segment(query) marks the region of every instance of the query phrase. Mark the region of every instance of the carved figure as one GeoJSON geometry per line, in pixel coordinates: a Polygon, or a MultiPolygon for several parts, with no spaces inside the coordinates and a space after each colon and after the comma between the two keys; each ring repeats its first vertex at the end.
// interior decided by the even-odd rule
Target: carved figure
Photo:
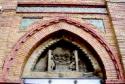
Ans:
{"type": "Polygon", "coordinates": [[[69,50],[58,47],[57,48],[53,50],[53,52],[52,52],[52,61],[53,61],[53,63],[56,63],[54,64],[55,66],[53,66],[53,64],[51,66],[53,66],[52,68],[54,71],[72,71],[75,70],[76,67],[75,67],[75,61],[72,54],[69,50]],[[53,67],[55,67],[54,69],[53,67]]]}

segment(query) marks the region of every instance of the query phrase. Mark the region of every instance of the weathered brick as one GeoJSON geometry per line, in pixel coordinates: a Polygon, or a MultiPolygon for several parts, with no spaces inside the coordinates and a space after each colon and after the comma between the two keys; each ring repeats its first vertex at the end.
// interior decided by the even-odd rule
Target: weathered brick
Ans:
{"type": "MultiPolygon", "coordinates": [[[[52,19],[56,17],[66,17],[74,19],[82,23],[83,25],[83,23],[88,24],[85,26],[93,27],[93,30],[97,31],[99,35],[101,35],[108,44],[113,50],[113,52],[118,58],[117,60],[123,59],[119,62],[123,61],[122,62],[125,69],[125,4],[125,0],[106,0],[108,4],[106,4],[107,5],[110,16],[107,14],[74,14],[46,13],[22,13],[20,14],[16,13],[17,1],[17,0],[2,0],[2,3],[0,0],[0,4],[2,4],[4,11],[0,16],[0,77],[3,73],[2,72],[3,63],[8,57],[13,48],[13,47],[24,34],[29,32],[29,30],[34,30],[31,28],[37,28],[37,25],[41,25],[36,23],[37,24],[32,25],[26,29],[24,30],[20,30],[19,28],[21,21],[22,17],[44,17],[37,23],[43,23],[52,19]],[[100,32],[97,28],[90,25],[92,23],[86,23],[84,19],[102,19],[104,24],[105,30],[105,32],[100,32]]],[[[32,47],[36,46],[38,42],[39,41],[47,35],[62,28],[71,32],[73,32],[77,35],[82,37],[81,38],[86,40],[97,52],[102,60],[105,68],[106,70],[106,75],[108,80],[110,80],[117,79],[117,75],[116,71],[115,64],[113,64],[111,59],[108,55],[108,54],[102,45],[99,45],[99,41],[95,39],[89,34],[76,28],[75,26],[63,22],[58,24],[52,24],[54,25],[45,28],[35,34],[27,39],[26,42],[22,43],[21,46],[17,52],[15,56],[11,66],[10,65],[10,70],[7,75],[7,81],[11,81],[20,80],[22,75],[22,70],[24,69],[24,65],[27,63],[27,59],[30,57],[29,54],[32,54],[31,49],[33,50],[32,47]]],[[[75,4],[79,5],[83,4],[88,5],[95,5],[93,6],[100,5],[106,5],[104,0],[45,0],[21,0],[17,2],[20,3],[30,3],[30,4],[34,3],[39,4],[39,3],[43,4],[47,3],[52,4],[50,3],[67,4],[75,4]]],[[[15,51],[14,54],[16,53],[15,51]]]]}

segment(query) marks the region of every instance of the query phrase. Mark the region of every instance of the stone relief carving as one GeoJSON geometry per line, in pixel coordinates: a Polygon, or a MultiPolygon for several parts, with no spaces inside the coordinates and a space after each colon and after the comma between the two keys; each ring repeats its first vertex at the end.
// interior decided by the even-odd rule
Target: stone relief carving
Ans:
{"type": "Polygon", "coordinates": [[[33,70],[36,71],[40,72],[45,71],[46,71],[47,67],[47,56],[45,56],[41,58],[36,64],[33,70]]]}
{"type": "Polygon", "coordinates": [[[53,50],[48,50],[48,52],[46,56],[41,57],[37,63],[36,64],[33,70],[36,71],[42,72],[43,71],[59,71],[59,72],[61,71],[65,72],[66,71],[74,71],[87,72],[85,64],[78,58],[78,52],[77,50],[71,51],[69,49],[65,49],[60,47],[58,47],[53,50]]]}
{"type": "Polygon", "coordinates": [[[76,65],[75,58],[73,54],[72,52],[71,54],[71,51],[66,49],[60,48],[62,47],[57,47],[57,48],[53,50],[49,50],[49,58],[50,58],[48,62],[50,62],[50,65],[48,65],[49,67],[47,68],[52,67],[48,70],[53,71],[75,71],[76,69],[76,65]]]}
{"type": "Polygon", "coordinates": [[[83,77],[87,78],[90,77],[94,78],[92,77],[96,78],[96,76],[98,73],[95,74],[94,72],[89,72],[88,73],[87,68],[83,61],[82,62],[78,55],[78,53],[79,55],[78,50],[72,50],[72,51],[69,49],[64,48],[60,47],[56,47],[55,49],[48,50],[48,53],[44,56],[42,56],[36,64],[33,71],[42,72],[48,71],[53,72],[68,72],[73,71],[82,72],[83,76],[83,77]]]}

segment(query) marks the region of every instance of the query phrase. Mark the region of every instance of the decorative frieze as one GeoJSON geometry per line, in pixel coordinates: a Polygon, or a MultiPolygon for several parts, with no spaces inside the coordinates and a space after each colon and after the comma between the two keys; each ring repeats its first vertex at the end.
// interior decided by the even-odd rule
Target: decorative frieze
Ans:
{"type": "Polygon", "coordinates": [[[103,14],[107,14],[107,12],[106,8],[98,8],[90,7],[92,8],[82,7],[63,7],[59,6],[61,7],[57,6],[58,7],[54,6],[41,6],[37,7],[36,5],[36,7],[32,7],[31,5],[31,7],[27,6],[23,7],[24,6],[18,6],[16,10],[18,14],[19,13],[33,13],[31,12],[36,13],[92,13],[103,14]]]}

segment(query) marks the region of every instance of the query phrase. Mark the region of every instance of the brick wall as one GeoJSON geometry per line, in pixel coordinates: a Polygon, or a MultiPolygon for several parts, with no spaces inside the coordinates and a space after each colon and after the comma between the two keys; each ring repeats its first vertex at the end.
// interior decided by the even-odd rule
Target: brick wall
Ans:
{"type": "Polygon", "coordinates": [[[0,19],[0,61],[1,59],[0,64],[0,76],[2,72],[2,66],[3,68],[4,61],[6,57],[11,50],[16,41],[22,36],[22,33],[19,32],[18,27],[20,20],[19,22],[20,18],[16,16],[1,16],[0,19]]]}
{"type": "Polygon", "coordinates": [[[118,44],[119,52],[120,53],[124,68],[125,70],[125,3],[124,1],[125,0],[121,0],[122,2],[116,3],[117,2],[108,2],[108,7],[112,21],[113,26],[115,34],[116,34],[116,38],[118,43],[116,44],[118,44]],[[123,1],[124,2],[124,3],[122,3],[123,1]]]}
{"type": "MultiPolygon", "coordinates": [[[[22,37],[29,29],[28,29],[24,31],[20,31],[19,28],[19,27],[22,17],[43,17],[43,20],[49,19],[53,17],[65,16],[67,17],[78,18],[82,23],[82,19],[80,18],[87,18],[92,19],[90,18],[102,19],[104,23],[105,28],[105,32],[99,32],[103,37],[109,44],[113,50],[114,52],[117,56],[121,56],[122,62],[125,69],[125,27],[124,29],[125,23],[125,3],[121,3],[124,2],[125,2],[125,0],[107,0],[107,5],[110,15],[110,20],[108,15],[104,15],[94,14],[95,15],[89,14],[43,14],[37,13],[39,14],[16,14],[16,12],[15,10],[17,5],[17,1],[15,0],[12,1],[8,0],[2,0],[5,2],[2,2],[3,8],[7,10],[0,14],[0,78],[2,74],[3,63],[4,65],[4,60],[5,60],[7,55],[9,54],[12,49],[12,48],[21,36],[22,37]],[[120,3],[115,3],[115,2],[119,2],[120,3]]],[[[87,0],[84,2],[81,0],[78,3],[78,0],[72,0],[74,1],[72,2],[75,3],[77,2],[77,4],[82,2],[82,4],[84,3],[95,4],[104,4],[103,0],[91,0],[87,1],[87,0]]],[[[64,3],[68,3],[70,4],[72,3],[68,0],[64,0],[64,3]]],[[[48,2],[55,2],[55,0],[48,0],[48,2]]],[[[57,0],[58,3],[62,3],[61,0],[57,0]]],[[[15,78],[11,78],[11,81],[15,80],[13,79],[15,78]]],[[[23,3],[23,1],[25,2],[27,0],[22,0],[23,3]]],[[[10,75],[13,75],[13,73],[10,73],[10,75]]],[[[38,2],[41,0],[37,0],[38,2]]],[[[34,1],[34,0],[31,1],[35,2],[34,1]]],[[[17,78],[19,77],[18,75],[17,78]]],[[[113,76],[112,77],[113,79],[113,76]]]]}

